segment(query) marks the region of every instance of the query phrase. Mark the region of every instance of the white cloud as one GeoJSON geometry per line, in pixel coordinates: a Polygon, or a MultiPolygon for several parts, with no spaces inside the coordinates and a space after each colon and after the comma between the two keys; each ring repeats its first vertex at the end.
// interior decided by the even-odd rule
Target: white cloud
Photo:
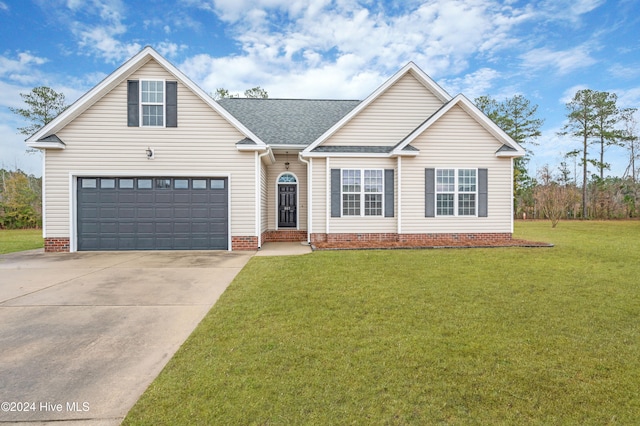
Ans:
{"type": "Polygon", "coordinates": [[[85,0],[66,0],[66,7],[74,11],[79,9],[85,5],[85,0]]]}
{"type": "Polygon", "coordinates": [[[118,22],[113,23],[100,26],[91,26],[78,22],[74,25],[73,32],[79,39],[78,42],[79,47],[94,52],[101,56],[109,62],[113,63],[121,61],[132,56],[140,50],[142,46],[138,43],[125,43],[118,40],[116,36],[126,33],[126,27],[118,22]]]}
{"type": "MultiPolygon", "coordinates": [[[[409,61],[414,61],[434,78],[461,73],[469,67],[469,58],[478,55],[491,56],[495,51],[519,42],[509,34],[512,28],[532,18],[533,14],[528,6],[520,9],[495,3],[489,0],[464,0],[403,3],[402,7],[352,0],[331,1],[325,0],[183,0],[189,4],[213,11],[222,19],[231,23],[230,32],[241,45],[241,54],[225,58],[215,58],[208,55],[200,55],[185,61],[183,70],[210,91],[218,87],[239,91],[259,84],[269,90],[272,96],[339,97],[361,98],[409,61]]],[[[479,93],[498,75],[485,69],[476,72],[475,90],[479,93]]],[[[470,81],[464,88],[474,87],[470,81]]]]}
{"type": "Polygon", "coordinates": [[[59,19],[60,22],[68,26],[75,37],[79,47],[82,52],[94,54],[105,59],[108,63],[116,63],[131,56],[141,49],[141,45],[136,42],[124,42],[119,39],[127,33],[127,27],[123,23],[123,15],[126,8],[121,0],[52,0],[46,2],[39,0],[42,6],[59,19]]]}
{"type": "Polygon", "coordinates": [[[0,1],[0,10],[8,11],[9,9],[9,8],[5,2],[0,1]]]}
{"type": "Polygon", "coordinates": [[[540,70],[546,68],[550,68],[555,69],[558,74],[563,75],[567,74],[577,69],[588,67],[596,63],[596,60],[590,56],[589,50],[586,45],[581,45],[571,49],[556,51],[546,48],[539,48],[533,49],[521,55],[522,65],[526,70],[540,70]]]}
{"type": "Polygon", "coordinates": [[[576,93],[581,90],[588,89],[589,87],[585,85],[581,84],[577,84],[579,85],[575,85],[568,88],[564,91],[562,96],[559,100],[562,104],[566,104],[572,101],[576,93]]]}
{"type": "Polygon", "coordinates": [[[10,107],[17,108],[23,106],[23,102],[20,93],[27,93],[30,89],[25,86],[13,84],[0,80],[0,91],[3,95],[0,98],[0,106],[5,107],[10,107]]]}
{"type": "MultiPolygon", "coordinates": [[[[618,94],[618,106],[622,108],[640,108],[640,87],[635,87],[630,89],[617,89],[611,90],[609,91],[618,94]]],[[[640,114],[635,114],[639,119],[638,121],[640,122],[640,114]]]]}
{"type": "Polygon", "coordinates": [[[38,80],[39,76],[39,72],[36,68],[41,65],[45,64],[48,60],[44,58],[36,56],[27,51],[25,52],[18,53],[15,59],[9,58],[4,56],[0,56],[0,77],[4,77],[10,80],[26,84],[32,83],[38,80]]]}
{"type": "Polygon", "coordinates": [[[173,57],[177,55],[181,51],[187,49],[187,45],[183,44],[178,45],[178,44],[166,41],[155,44],[155,49],[162,55],[168,57],[173,57]]]}
{"type": "Polygon", "coordinates": [[[637,78],[640,74],[640,67],[636,66],[628,65],[627,66],[620,64],[615,64],[610,66],[608,70],[611,75],[619,79],[632,79],[637,78]]]}
{"type": "Polygon", "coordinates": [[[483,68],[459,78],[442,80],[441,85],[452,95],[459,93],[464,94],[468,99],[472,100],[482,95],[489,93],[494,81],[500,78],[501,76],[500,72],[489,68],[483,68]]]}
{"type": "Polygon", "coordinates": [[[216,58],[206,55],[198,55],[180,65],[180,69],[192,78],[208,93],[213,93],[218,88],[225,88],[233,93],[242,93],[245,89],[259,85],[267,90],[271,98],[316,98],[361,99],[365,97],[390,75],[382,75],[374,71],[362,70],[362,64],[352,55],[345,55],[334,62],[315,67],[292,66],[282,72],[264,71],[254,58],[243,56],[216,58]]]}
{"type": "MultiPolygon", "coordinates": [[[[213,11],[224,21],[233,23],[244,20],[248,17],[256,22],[265,11],[269,10],[287,14],[290,19],[299,17],[303,14],[308,14],[315,15],[323,8],[330,4],[331,0],[192,0],[188,2],[203,9],[213,11]]],[[[344,2],[336,2],[339,4],[344,2]]]]}
{"type": "Polygon", "coordinates": [[[541,2],[538,8],[540,14],[554,20],[560,20],[569,21],[575,23],[579,23],[584,14],[588,13],[596,9],[605,3],[606,3],[606,0],[548,0],[541,2]]]}

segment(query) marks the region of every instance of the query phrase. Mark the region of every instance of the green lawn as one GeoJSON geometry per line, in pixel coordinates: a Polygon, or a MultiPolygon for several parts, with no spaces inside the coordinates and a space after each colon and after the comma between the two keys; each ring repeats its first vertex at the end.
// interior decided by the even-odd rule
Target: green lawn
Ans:
{"type": "Polygon", "coordinates": [[[253,258],[125,419],[124,424],[268,424],[278,425],[301,424],[333,425],[342,424],[638,424],[640,412],[640,222],[562,222],[553,230],[548,222],[516,223],[516,237],[553,242],[555,248],[456,249],[318,252],[300,257],[253,258]]]}
{"type": "Polygon", "coordinates": [[[42,236],[42,229],[30,229],[28,230],[0,230],[0,254],[4,254],[14,252],[42,248],[44,244],[42,236]]]}

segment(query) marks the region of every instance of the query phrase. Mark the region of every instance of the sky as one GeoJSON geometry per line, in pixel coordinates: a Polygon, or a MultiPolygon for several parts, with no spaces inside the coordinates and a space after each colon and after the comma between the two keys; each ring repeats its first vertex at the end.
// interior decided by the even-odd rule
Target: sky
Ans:
{"type": "MultiPolygon", "coordinates": [[[[8,109],[24,107],[20,94],[43,85],[63,93],[70,104],[143,48],[150,44],[209,94],[222,87],[236,94],[259,85],[273,98],[363,99],[409,61],[413,61],[452,96],[462,93],[472,100],[483,94],[501,100],[520,94],[538,106],[537,117],[545,120],[537,146],[527,146],[531,151],[530,174],[547,164],[555,169],[566,153],[580,147],[579,139],[557,136],[566,122],[566,104],[580,88],[617,93],[619,107],[640,107],[640,0],[549,0],[527,1],[505,0],[173,0],[0,0],[0,167],[23,170],[41,176],[42,154],[26,152],[25,137],[16,131],[26,123],[8,109]]],[[[628,154],[623,148],[609,147],[604,160],[612,164],[608,175],[623,176],[629,161],[628,154]]],[[[572,159],[568,163],[571,171],[576,167],[572,159]]]]}

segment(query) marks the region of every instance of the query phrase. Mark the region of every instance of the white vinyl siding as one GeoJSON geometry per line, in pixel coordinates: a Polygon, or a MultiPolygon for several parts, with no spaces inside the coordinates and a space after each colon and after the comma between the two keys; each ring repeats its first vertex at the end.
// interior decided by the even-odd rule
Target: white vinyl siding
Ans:
{"type": "Polygon", "coordinates": [[[410,73],[407,73],[385,92],[327,140],[323,145],[343,145],[386,146],[395,145],[417,127],[442,106],[442,102],[410,73]]]}
{"type": "Polygon", "coordinates": [[[313,207],[312,217],[313,223],[311,231],[313,233],[326,233],[327,211],[327,199],[329,188],[328,181],[327,183],[326,159],[322,158],[315,158],[311,159],[313,164],[312,171],[312,181],[313,185],[312,194],[312,209],[313,207]]]}
{"type": "Polygon", "coordinates": [[[66,144],[66,150],[48,150],[46,157],[46,177],[47,237],[70,237],[69,222],[69,172],[77,172],[98,175],[107,175],[111,172],[135,175],[161,176],[181,174],[185,176],[204,175],[228,175],[230,180],[231,206],[231,236],[255,236],[256,221],[255,200],[255,161],[253,152],[238,152],[235,143],[245,137],[182,84],[178,83],[178,95],[180,128],[127,127],[127,79],[139,79],[176,80],[152,59],[126,79],[57,134],[66,144]],[[155,150],[155,159],[147,161],[146,152],[147,146],[155,150]]]}
{"type": "Polygon", "coordinates": [[[420,156],[402,159],[402,183],[401,187],[402,233],[412,233],[511,232],[511,214],[512,192],[511,158],[497,158],[495,152],[502,146],[497,140],[460,107],[456,106],[410,144],[420,150],[420,156]],[[425,168],[446,169],[475,169],[484,168],[488,169],[488,217],[466,216],[440,216],[433,218],[425,218],[425,168]]]}

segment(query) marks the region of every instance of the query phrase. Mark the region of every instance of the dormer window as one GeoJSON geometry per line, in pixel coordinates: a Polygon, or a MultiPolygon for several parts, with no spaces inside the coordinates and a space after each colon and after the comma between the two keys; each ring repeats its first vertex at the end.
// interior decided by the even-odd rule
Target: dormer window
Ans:
{"type": "Polygon", "coordinates": [[[128,80],[127,85],[127,125],[130,127],[177,127],[177,81],[149,80],[128,80]]]}
{"type": "Polygon", "coordinates": [[[142,80],[141,83],[141,104],[142,126],[164,126],[164,81],[142,80]]]}

